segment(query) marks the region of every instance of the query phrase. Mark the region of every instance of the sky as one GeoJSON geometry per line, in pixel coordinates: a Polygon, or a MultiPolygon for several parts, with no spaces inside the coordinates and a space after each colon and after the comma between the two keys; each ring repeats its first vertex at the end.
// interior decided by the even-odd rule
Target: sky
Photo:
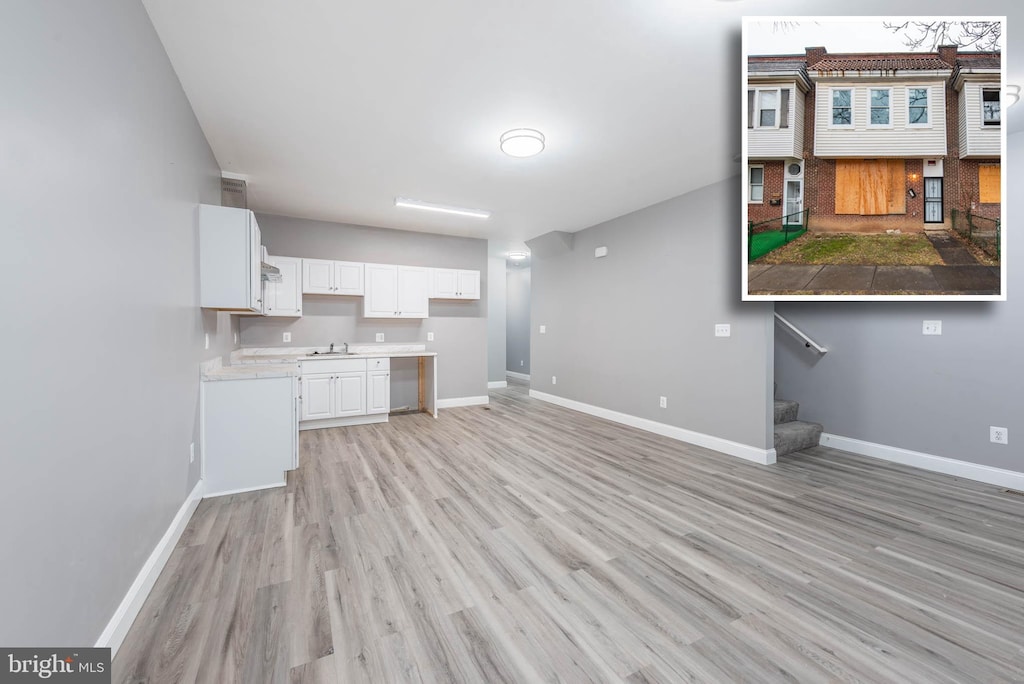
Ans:
{"type": "MultiPolygon", "coordinates": [[[[883,28],[883,17],[866,19],[858,17],[852,20],[838,20],[833,17],[775,17],[765,21],[750,20],[745,26],[744,37],[746,43],[745,52],[749,55],[786,54],[803,54],[806,47],[825,46],[830,53],[861,52],[911,51],[903,42],[903,36],[883,28]]],[[[902,23],[906,18],[892,18],[891,23],[902,23]]],[[[917,49],[927,51],[931,46],[924,46],[917,49]]]]}

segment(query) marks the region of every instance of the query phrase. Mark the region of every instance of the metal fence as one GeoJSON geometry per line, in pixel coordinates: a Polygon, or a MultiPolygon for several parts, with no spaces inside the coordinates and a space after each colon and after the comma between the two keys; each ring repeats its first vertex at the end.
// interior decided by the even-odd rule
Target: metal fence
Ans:
{"type": "Polygon", "coordinates": [[[799,236],[807,227],[810,209],[785,215],[777,218],[773,218],[758,222],[748,221],[748,261],[752,254],[753,235],[757,232],[777,231],[783,234],[783,240],[782,245],[787,244],[792,239],[799,236]],[[788,220],[797,217],[796,221],[788,220]],[[755,230],[762,227],[764,230],[755,230]]]}
{"type": "Polygon", "coordinates": [[[996,259],[1001,259],[1001,223],[999,219],[993,219],[973,214],[968,210],[964,211],[952,209],[951,213],[953,229],[959,234],[978,247],[988,255],[996,259]]]}

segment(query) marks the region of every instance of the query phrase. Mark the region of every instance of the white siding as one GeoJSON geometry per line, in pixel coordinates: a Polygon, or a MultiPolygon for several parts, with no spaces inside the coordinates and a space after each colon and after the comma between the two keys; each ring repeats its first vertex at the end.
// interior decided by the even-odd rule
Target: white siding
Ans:
{"type": "Polygon", "coordinates": [[[748,159],[781,159],[801,156],[803,123],[803,95],[793,82],[772,84],[759,82],[751,85],[749,89],[764,88],[777,88],[790,91],[787,114],[788,128],[748,128],[748,159]]]}
{"type": "Polygon", "coordinates": [[[820,82],[816,84],[814,153],[817,157],[899,157],[942,156],[946,154],[945,90],[942,82],[905,80],[869,82],[820,82]],[[907,87],[929,88],[929,127],[908,127],[907,87]],[[891,88],[890,128],[869,127],[869,90],[873,88],[891,88]],[[849,127],[831,128],[831,91],[834,87],[852,89],[853,125],[849,127]]]}
{"type": "MultiPolygon", "coordinates": [[[[983,87],[992,87],[999,88],[999,82],[966,82],[960,95],[960,157],[990,157],[999,156],[1001,152],[1001,143],[1000,126],[984,126],[982,120],[982,109],[981,92],[983,87]]],[[[1005,118],[1005,108],[1001,115],[1005,118]]]]}

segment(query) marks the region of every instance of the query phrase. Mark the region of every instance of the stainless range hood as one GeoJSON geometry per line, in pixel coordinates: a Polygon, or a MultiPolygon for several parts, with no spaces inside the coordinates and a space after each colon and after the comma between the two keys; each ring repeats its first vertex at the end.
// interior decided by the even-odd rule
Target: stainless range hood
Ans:
{"type": "Polygon", "coordinates": [[[261,261],[261,280],[269,282],[282,282],[282,276],[279,268],[268,263],[267,264],[268,254],[266,246],[261,246],[261,252],[262,256],[261,261]]]}

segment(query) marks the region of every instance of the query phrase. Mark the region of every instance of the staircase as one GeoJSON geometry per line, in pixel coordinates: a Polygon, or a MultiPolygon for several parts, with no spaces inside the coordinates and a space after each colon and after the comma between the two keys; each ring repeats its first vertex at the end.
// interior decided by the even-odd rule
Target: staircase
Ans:
{"type": "Polygon", "coordinates": [[[797,420],[799,405],[796,401],[779,400],[774,400],[774,446],[777,457],[818,445],[823,429],[823,425],[797,420]]]}

